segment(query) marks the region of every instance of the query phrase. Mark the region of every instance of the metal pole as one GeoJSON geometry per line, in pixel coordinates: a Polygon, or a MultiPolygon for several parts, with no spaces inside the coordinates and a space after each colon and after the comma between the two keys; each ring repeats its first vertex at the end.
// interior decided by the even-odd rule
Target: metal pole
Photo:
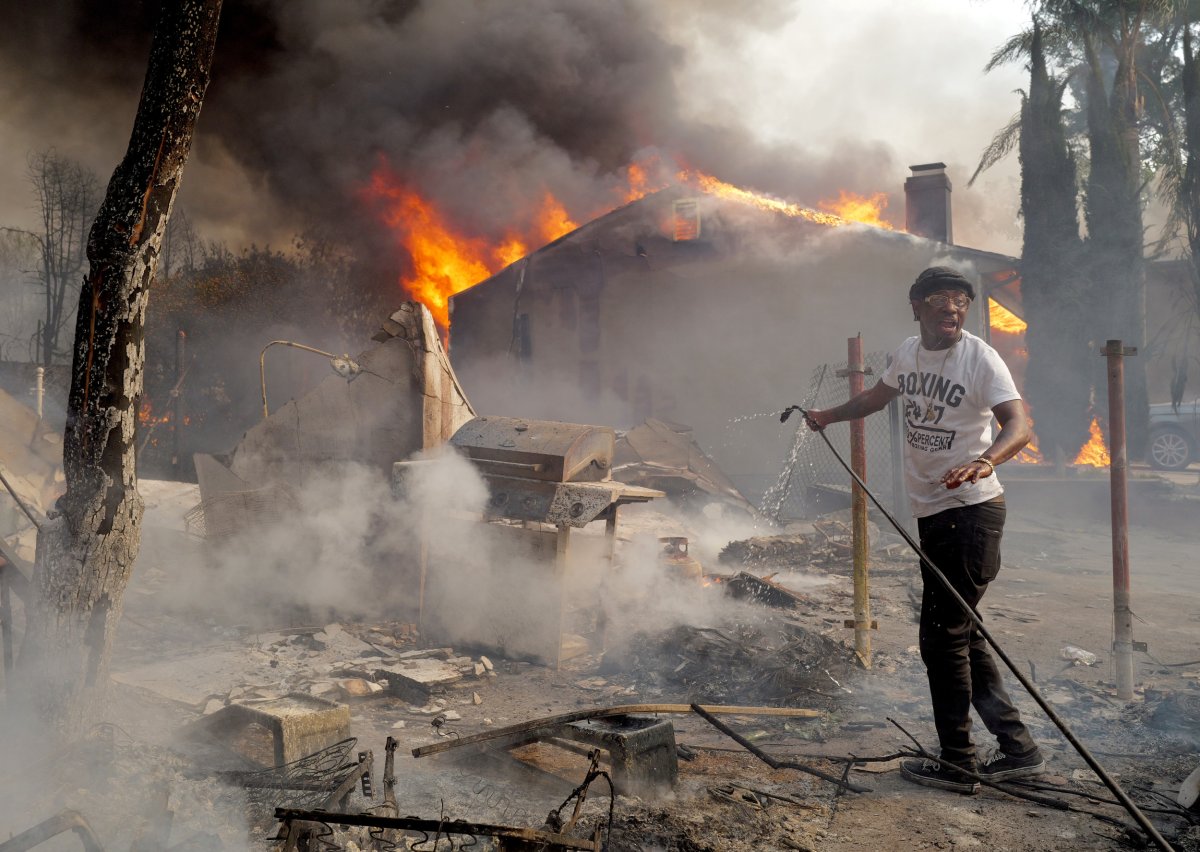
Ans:
{"type": "Polygon", "coordinates": [[[1132,613],[1130,602],[1130,582],[1127,499],[1127,462],[1125,420],[1123,357],[1136,354],[1136,348],[1123,346],[1121,340],[1108,340],[1102,353],[1107,359],[1109,414],[1111,525],[1113,563],[1113,600],[1114,640],[1113,647],[1117,696],[1122,700],[1132,700],[1134,681],[1132,613]]]}
{"type": "Polygon", "coordinates": [[[176,383],[171,392],[173,412],[172,417],[172,468],[176,481],[180,476],[180,444],[183,421],[182,385],[185,372],[186,354],[186,332],[181,329],[177,335],[175,370],[176,383]]]}
{"type": "MultiPolygon", "coordinates": [[[[855,651],[864,667],[871,668],[870,613],[868,570],[867,499],[864,490],[856,483],[852,483],[853,574],[855,651]]],[[[848,340],[848,368],[849,394],[851,398],[863,392],[865,368],[861,334],[848,340]]],[[[860,479],[866,480],[865,419],[859,418],[850,422],[851,452],[851,465],[860,479]]]]}
{"type": "Polygon", "coordinates": [[[45,370],[43,366],[36,367],[36,388],[35,392],[36,408],[36,413],[40,421],[43,417],[44,407],[44,392],[45,370]]]}

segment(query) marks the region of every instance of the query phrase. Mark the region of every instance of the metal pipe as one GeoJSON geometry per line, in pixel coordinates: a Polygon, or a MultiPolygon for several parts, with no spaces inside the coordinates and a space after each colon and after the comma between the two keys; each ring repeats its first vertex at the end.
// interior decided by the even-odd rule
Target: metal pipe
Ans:
{"type": "Polygon", "coordinates": [[[44,411],[44,394],[45,368],[39,365],[36,369],[35,402],[35,410],[40,421],[43,417],[44,411]]]}
{"type": "Polygon", "coordinates": [[[287,340],[273,340],[264,347],[260,355],[260,377],[263,413],[263,418],[267,419],[269,415],[267,399],[265,372],[265,356],[267,349],[275,345],[283,345],[325,356],[331,359],[339,357],[332,353],[287,340]]]}
{"type": "Polygon", "coordinates": [[[1134,693],[1133,637],[1128,535],[1127,462],[1125,423],[1123,357],[1136,354],[1136,348],[1123,346],[1121,340],[1108,340],[1102,353],[1107,359],[1109,414],[1111,531],[1113,570],[1113,609],[1114,639],[1113,648],[1117,694],[1121,700],[1132,701],[1134,693]]]}
{"type": "MultiPolygon", "coordinates": [[[[857,482],[881,513],[892,525],[960,606],[975,628],[1056,727],[1157,846],[1165,852],[1174,852],[1173,848],[1161,835],[1145,815],[1095,758],[1048,702],[1034,684],[1029,680],[1000,646],[988,630],[980,617],[948,580],[944,574],[923,551],[918,543],[861,481],[857,482]]],[[[853,479],[858,479],[855,473],[833,446],[823,429],[819,434],[837,460],[853,479]]],[[[799,406],[791,406],[781,414],[781,421],[785,421],[792,411],[798,411],[806,417],[806,411],[799,406]]]]}
{"type": "MultiPolygon", "coordinates": [[[[867,498],[862,488],[855,482],[852,487],[853,594],[855,653],[866,668],[871,668],[870,606],[868,573],[869,569],[867,518],[867,498]]],[[[865,368],[861,334],[848,340],[848,365],[849,397],[853,398],[863,392],[865,368]]],[[[859,418],[850,422],[851,464],[858,478],[865,481],[866,477],[865,419],[859,418]]]]}

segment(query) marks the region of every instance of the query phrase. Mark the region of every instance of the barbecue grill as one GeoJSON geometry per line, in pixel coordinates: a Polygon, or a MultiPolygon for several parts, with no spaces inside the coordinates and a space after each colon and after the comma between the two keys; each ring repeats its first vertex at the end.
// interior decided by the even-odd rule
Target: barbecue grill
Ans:
{"type": "MultiPolygon", "coordinates": [[[[482,518],[488,523],[489,540],[500,542],[502,552],[522,554],[518,559],[499,557],[485,578],[452,564],[423,565],[419,616],[422,635],[462,647],[484,647],[509,658],[528,659],[556,666],[565,656],[563,637],[566,577],[572,568],[571,531],[602,519],[606,525],[603,562],[612,562],[619,507],[663,496],[663,492],[611,480],[615,435],[610,427],[488,416],[471,419],[454,434],[448,444],[472,462],[483,476],[489,495],[482,518]]],[[[402,494],[409,471],[426,462],[397,462],[393,467],[393,490],[402,494]]]]}
{"type": "Polygon", "coordinates": [[[546,523],[561,527],[581,527],[602,517],[615,519],[616,508],[623,504],[646,501],[661,496],[662,492],[612,481],[610,474],[616,436],[611,428],[578,424],[497,417],[477,417],[459,428],[449,443],[469,458],[484,476],[490,495],[486,511],[489,518],[546,523]]]}

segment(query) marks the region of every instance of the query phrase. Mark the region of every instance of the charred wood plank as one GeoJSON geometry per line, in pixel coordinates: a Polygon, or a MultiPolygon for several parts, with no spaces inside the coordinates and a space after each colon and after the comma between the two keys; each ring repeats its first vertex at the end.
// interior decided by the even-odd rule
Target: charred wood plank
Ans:
{"type": "MultiPolygon", "coordinates": [[[[505,738],[513,738],[543,729],[553,729],[565,724],[589,719],[641,713],[665,713],[682,714],[691,713],[696,705],[678,704],[633,704],[579,711],[531,720],[491,731],[412,749],[412,755],[418,758],[488,741],[505,738]]],[[[753,706],[717,705],[703,705],[704,710],[712,714],[773,716],[795,718],[818,718],[824,715],[822,711],[804,708],[788,708],[753,706]]]]}

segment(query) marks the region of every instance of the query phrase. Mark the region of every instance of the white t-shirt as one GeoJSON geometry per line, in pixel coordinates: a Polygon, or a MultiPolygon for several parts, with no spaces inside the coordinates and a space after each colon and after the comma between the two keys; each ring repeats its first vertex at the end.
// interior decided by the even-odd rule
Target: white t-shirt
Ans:
{"type": "Polygon", "coordinates": [[[901,391],[905,429],[904,467],[906,484],[914,517],[927,517],[949,508],[986,502],[1004,493],[996,474],[949,490],[940,481],[945,472],[979,457],[992,445],[992,408],[1004,402],[1021,399],[1008,368],[995,350],[979,338],[964,330],[959,341],[948,350],[929,350],[920,345],[920,336],[907,339],[893,354],[892,361],[881,377],[882,383],[901,391]]]}

